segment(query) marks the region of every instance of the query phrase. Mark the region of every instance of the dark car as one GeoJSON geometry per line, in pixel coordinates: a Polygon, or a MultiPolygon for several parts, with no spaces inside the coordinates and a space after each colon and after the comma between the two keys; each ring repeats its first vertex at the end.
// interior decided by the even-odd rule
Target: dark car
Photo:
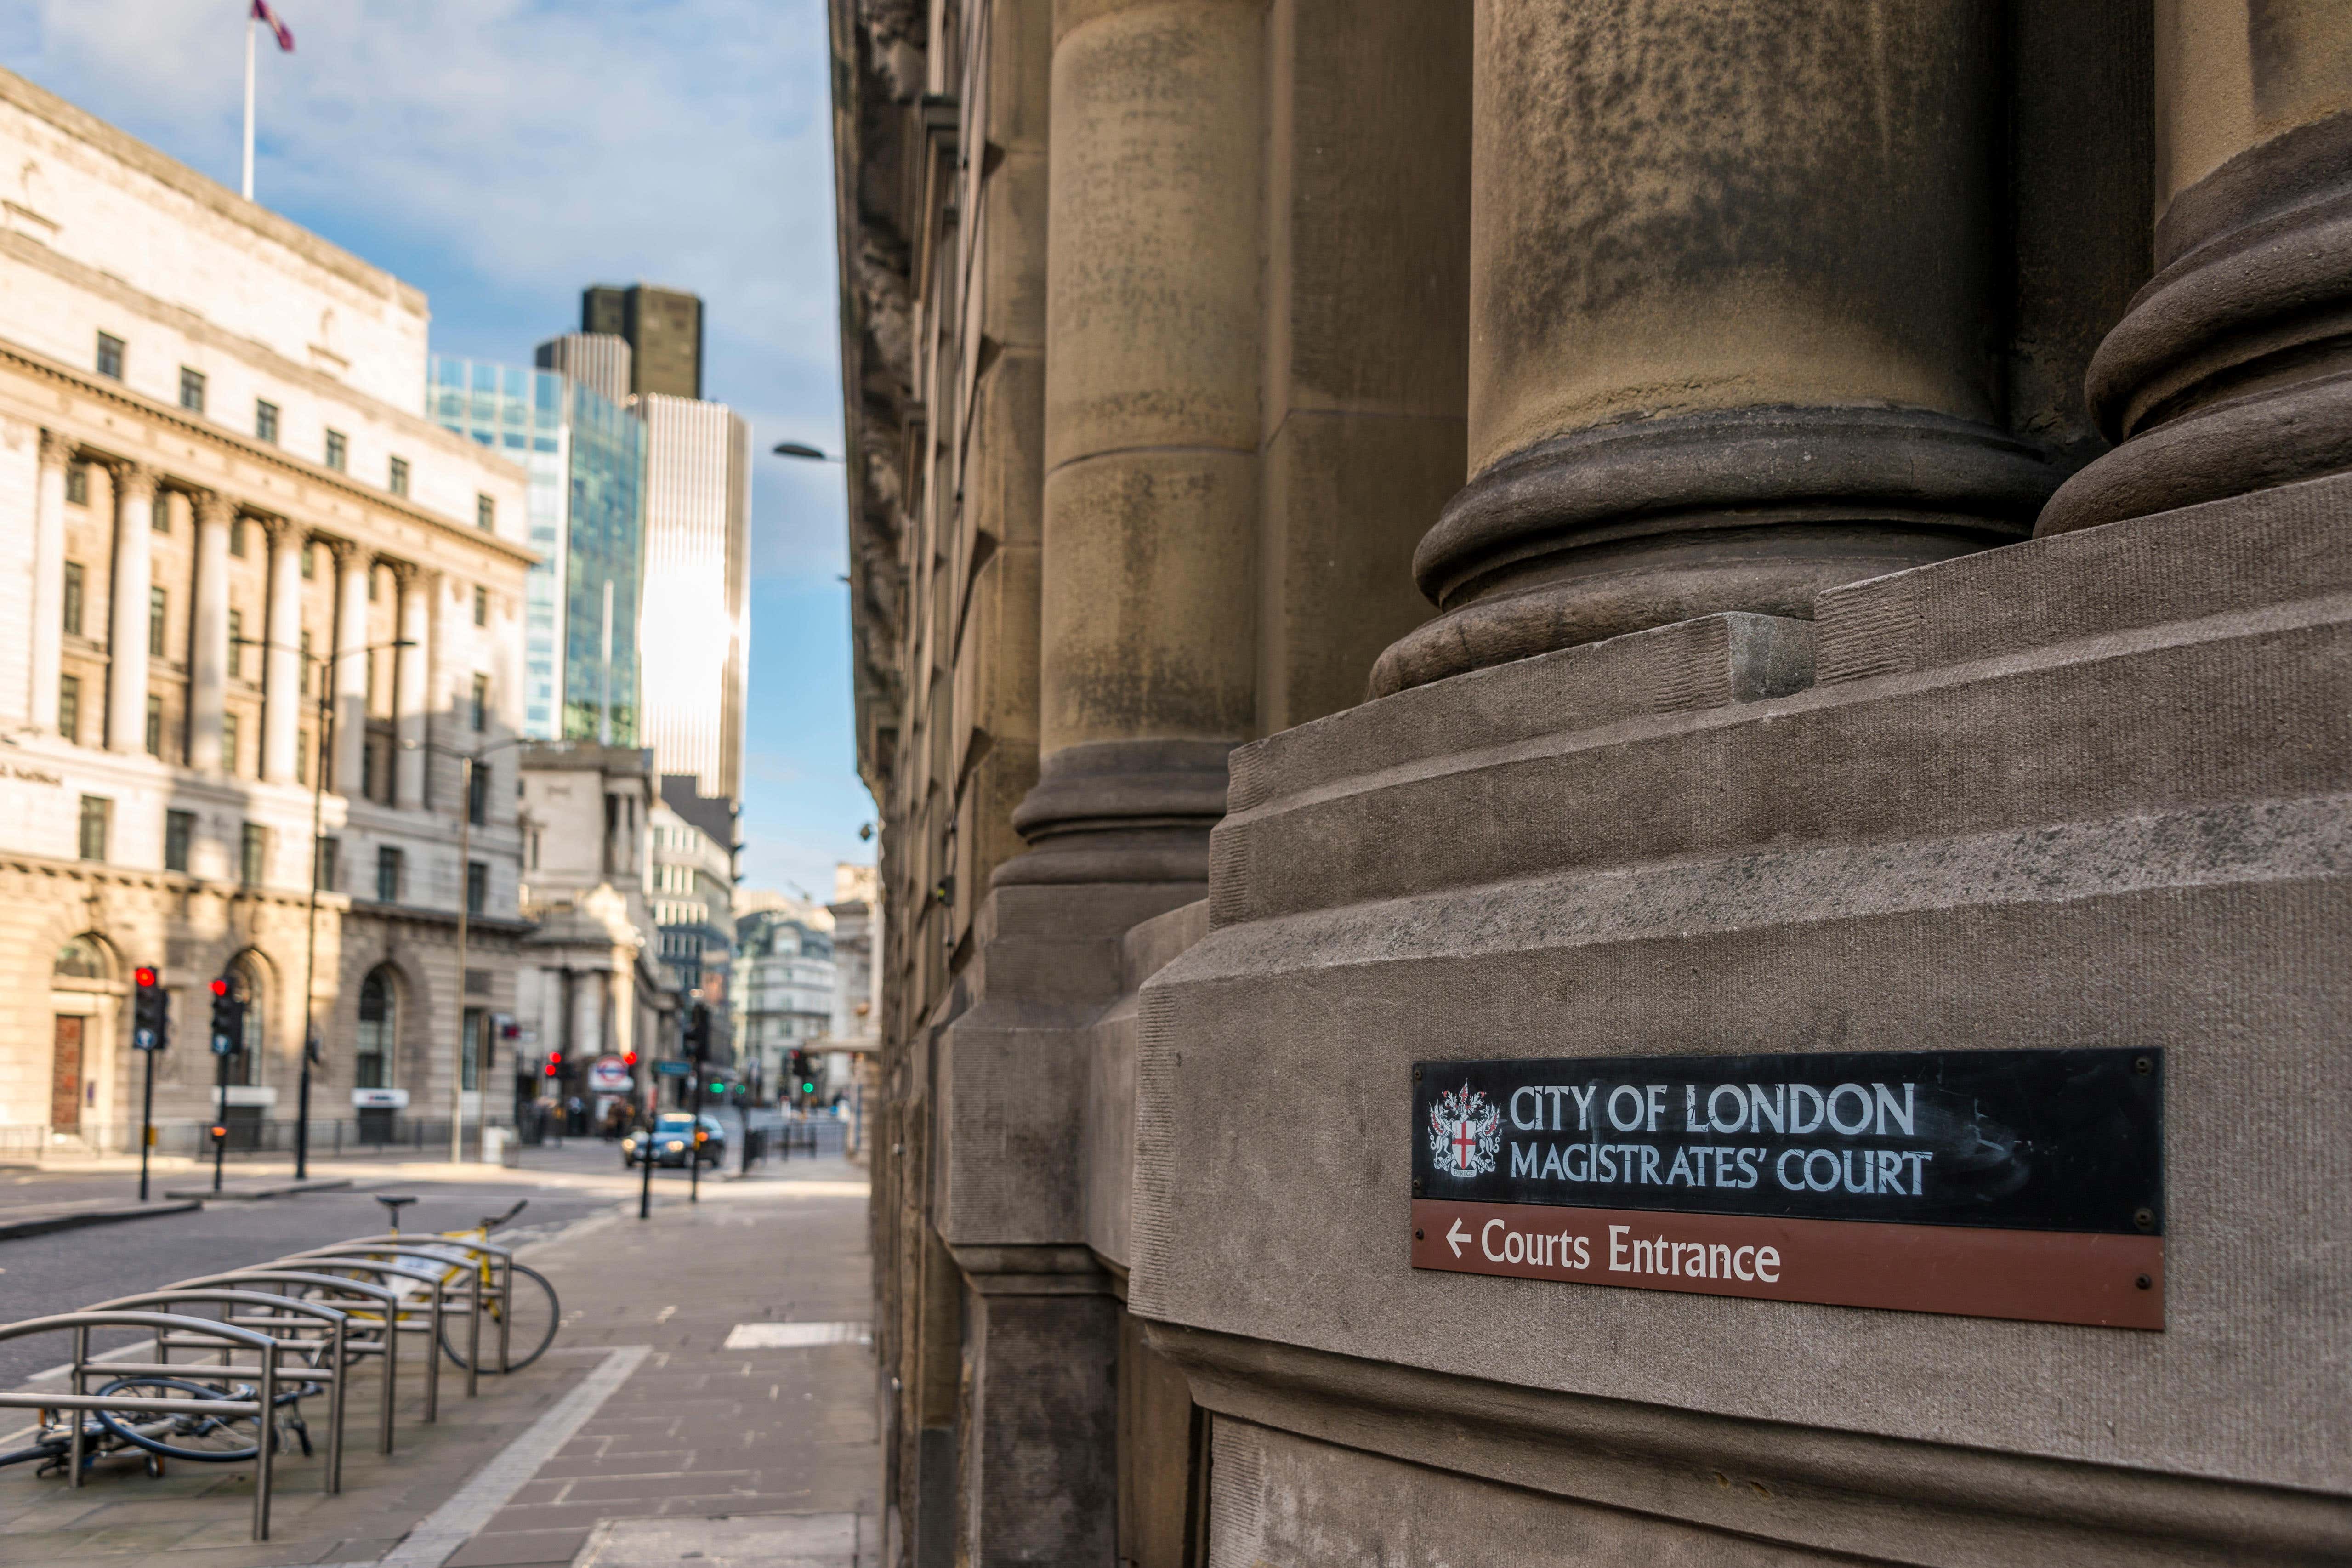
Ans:
{"type": "Polygon", "coordinates": [[[715,1165],[723,1163],[727,1147],[724,1125],[708,1114],[700,1118],[700,1138],[696,1137],[696,1118],[688,1112],[660,1113],[649,1135],[643,1128],[623,1136],[621,1145],[625,1168],[634,1167],[648,1147],[656,1164],[684,1167],[690,1147],[702,1161],[715,1165]]]}

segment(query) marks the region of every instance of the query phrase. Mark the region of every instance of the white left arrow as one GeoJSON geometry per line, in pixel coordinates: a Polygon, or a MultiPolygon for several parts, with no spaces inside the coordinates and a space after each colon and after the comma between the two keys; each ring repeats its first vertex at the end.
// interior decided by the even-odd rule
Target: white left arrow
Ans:
{"type": "Polygon", "coordinates": [[[1461,1222],[1457,1217],[1444,1238],[1452,1247],[1454,1256],[1458,1259],[1462,1253],[1463,1247],[1474,1238],[1474,1235],[1462,1228],[1461,1222]]]}

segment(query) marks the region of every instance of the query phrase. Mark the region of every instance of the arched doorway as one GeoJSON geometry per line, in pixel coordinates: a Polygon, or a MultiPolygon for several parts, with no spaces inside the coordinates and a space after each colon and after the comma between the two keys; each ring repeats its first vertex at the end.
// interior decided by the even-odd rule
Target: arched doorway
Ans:
{"type": "Polygon", "coordinates": [[[47,1120],[51,1135],[79,1135],[87,1111],[95,1106],[99,1066],[100,1023],[115,987],[112,957],[105,944],[91,933],[83,933],[68,940],[54,955],[52,968],[52,1047],[47,1120]]]}
{"type": "Polygon", "coordinates": [[[353,1079],[356,1121],[361,1142],[387,1142],[394,1137],[396,1107],[362,1103],[362,1091],[392,1089],[397,1042],[399,1001],[397,977],[389,965],[378,965],[362,982],[358,1000],[353,1079]]]}

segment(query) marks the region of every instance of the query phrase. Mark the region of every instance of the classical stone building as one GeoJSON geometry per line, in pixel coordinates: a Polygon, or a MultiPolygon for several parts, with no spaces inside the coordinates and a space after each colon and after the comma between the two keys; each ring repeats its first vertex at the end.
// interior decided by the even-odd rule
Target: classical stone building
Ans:
{"type": "Polygon", "coordinates": [[[17,1143],[119,1145],[136,1135],[138,1078],[125,1002],[135,965],[158,967],[173,999],[174,1041],[157,1064],[158,1118],[210,1121],[215,1061],[206,1049],[208,982],[234,978],[253,1002],[245,1041],[229,1064],[231,1122],[291,1119],[307,1012],[322,1041],[311,1113],[321,1121],[352,1118],[355,1090],[446,1125],[455,1089],[479,1113],[497,1016],[511,1009],[518,858],[511,754],[525,549],[521,474],[420,416],[428,310],[420,292],[12,75],[0,71],[0,1119],[17,1143]],[[461,798],[461,754],[485,752],[471,799],[461,798]],[[457,939],[460,901],[472,911],[462,976],[457,939]]]}
{"type": "MultiPolygon", "coordinates": [[[[891,1563],[2305,1563],[2352,1554],[2352,1252],[2342,1246],[2352,939],[2352,10],[2299,0],[1648,5],[1527,0],[832,0],[860,766],[882,809],[881,1089],[873,1169],[891,1563]],[[2095,1116],[2021,1142],[1989,1110],[1942,1112],[1960,1156],[2071,1201],[2081,1161],[2131,1156],[2150,1185],[2087,1221],[1773,1219],[1780,1249],[1654,1238],[1579,1274],[1567,1231],[1467,1258],[1423,1183],[1474,1175],[1609,1061],[1662,1080],[1619,1086],[1655,1131],[1673,1073],[1790,1077],[1864,1054],[1898,1079],[1973,1071],[1996,1098],[2045,1071],[2124,1074],[2095,1116]],[[1886,1256],[1835,1287],[1797,1283],[1821,1226],[1886,1256]],[[1487,1104],[1468,1080],[1518,1063],[1561,1073],[1487,1104]],[[1999,1278],[1948,1261],[1967,1245],[2039,1260],[1999,1278]],[[1429,1062],[1465,1070],[1453,1111],[1427,1105],[1429,1062]]],[[[1687,1226],[1730,1199],[1612,1196],[1687,1226]]],[[[1884,1150],[1856,1188],[1899,1195],[1903,1156],[1884,1150]]]]}

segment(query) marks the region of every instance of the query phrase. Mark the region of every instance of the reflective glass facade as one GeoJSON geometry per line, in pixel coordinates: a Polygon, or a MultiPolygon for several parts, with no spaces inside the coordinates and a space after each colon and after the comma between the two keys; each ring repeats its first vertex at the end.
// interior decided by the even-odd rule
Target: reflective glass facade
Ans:
{"type": "Polygon", "coordinates": [[[529,473],[528,544],[543,557],[530,574],[525,610],[524,731],[541,739],[600,739],[600,720],[609,711],[611,728],[601,737],[614,745],[636,746],[639,711],[638,611],[644,566],[646,439],[642,423],[600,394],[552,372],[436,355],[428,369],[427,417],[516,461],[529,473]],[[609,666],[604,648],[607,585],[611,603],[609,666]]]}

